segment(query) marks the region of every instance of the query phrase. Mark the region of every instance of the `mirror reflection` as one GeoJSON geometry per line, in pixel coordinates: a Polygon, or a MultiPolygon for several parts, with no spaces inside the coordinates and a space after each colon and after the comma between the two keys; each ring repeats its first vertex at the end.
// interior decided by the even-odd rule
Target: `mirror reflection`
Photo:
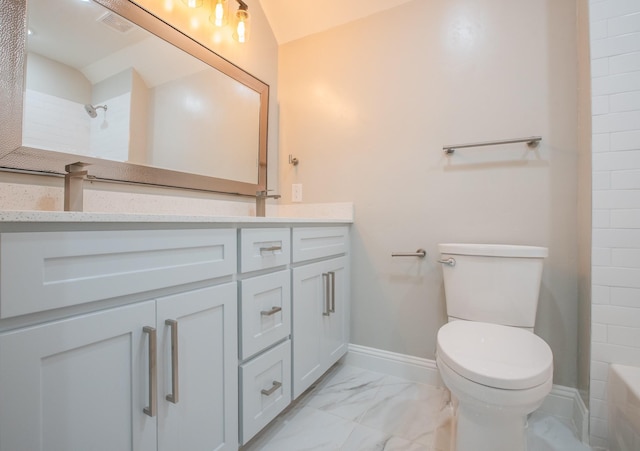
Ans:
{"type": "Polygon", "coordinates": [[[259,93],[126,20],[93,1],[77,0],[29,0],[26,83],[23,124],[22,146],[168,169],[255,184],[258,180],[260,101],[259,93]]]}

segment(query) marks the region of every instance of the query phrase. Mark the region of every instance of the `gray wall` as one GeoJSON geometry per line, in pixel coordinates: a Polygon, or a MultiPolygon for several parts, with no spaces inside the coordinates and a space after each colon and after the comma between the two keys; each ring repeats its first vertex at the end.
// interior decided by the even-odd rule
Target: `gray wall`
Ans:
{"type": "Polygon", "coordinates": [[[35,53],[27,53],[27,64],[26,87],[33,90],[83,104],[91,102],[92,88],[91,84],[82,73],[73,68],[35,53]]]}
{"type": "Polygon", "coordinates": [[[433,359],[438,329],[446,320],[441,267],[437,263],[439,242],[479,242],[541,245],[550,248],[544,271],[536,331],[550,344],[554,353],[555,384],[577,386],[578,288],[577,190],[578,186],[578,98],[576,2],[572,0],[529,1],[479,0],[415,0],[394,9],[281,46],[279,76],[281,121],[280,180],[285,203],[290,200],[291,183],[302,183],[305,202],[355,201],[353,247],[351,337],[354,344],[433,359]],[[502,139],[540,134],[544,138],[538,150],[529,152],[524,144],[462,150],[447,158],[441,151],[444,144],[502,139]],[[393,251],[412,251],[420,247],[428,251],[427,259],[391,259],[393,251]],[[297,168],[286,164],[284,157],[291,153],[301,160],[297,168]]]}

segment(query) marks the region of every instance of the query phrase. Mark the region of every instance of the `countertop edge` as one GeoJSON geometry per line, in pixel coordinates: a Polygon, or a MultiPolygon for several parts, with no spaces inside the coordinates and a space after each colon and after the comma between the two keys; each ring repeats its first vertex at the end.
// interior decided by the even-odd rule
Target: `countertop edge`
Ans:
{"type": "Polygon", "coordinates": [[[71,212],[32,211],[12,210],[14,211],[0,211],[0,224],[5,223],[183,223],[216,224],[220,223],[251,224],[301,224],[306,223],[329,224],[353,224],[353,218],[302,217],[265,217],[243,216],[218,216],[196,215],[139,214],[122,213],[71,212]]]}

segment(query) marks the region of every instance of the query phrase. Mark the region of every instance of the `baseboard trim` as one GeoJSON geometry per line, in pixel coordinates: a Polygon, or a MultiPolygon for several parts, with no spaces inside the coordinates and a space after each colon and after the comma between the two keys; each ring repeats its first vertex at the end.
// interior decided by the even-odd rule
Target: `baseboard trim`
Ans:
{"type": "MultiPolygon", "coordinates": [[[[354,344],[349,344],[348,351],[345,357],[346,364],[389,375],[399,377],[416,382],[439,386],[443,385],[435,361],[430,359],[421,358],[354,344]]],[[[575,428],[577,435],[584,443],[588,443],[588,411],[577,389],[559,385],[553,385],[552,389],[540,409],[549,414],[559,418],[571,421],[575,428]]]]}
{"type": "Polygon", "coordinates": [[[349,344],[348,351],[345,359],[345,363],[358,367],[374,371],[393,376],[399,377],[416,382],[429,384],[439,386],[443,385],[439,375],[435,361],[431,360],[387,351],[353,344],[349,344]]]}

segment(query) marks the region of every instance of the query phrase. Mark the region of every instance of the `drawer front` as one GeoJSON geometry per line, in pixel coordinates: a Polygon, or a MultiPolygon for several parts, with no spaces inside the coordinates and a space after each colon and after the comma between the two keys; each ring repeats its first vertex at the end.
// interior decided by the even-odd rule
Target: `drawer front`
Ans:
{"type": "Polygon", "coordinates": [[[241,423],[240,442],[244,445],[258,432],[291,403],[291,342],[288,340],[240,367],[241,401],[241,423]]]}
{"type": "Polygon", "coordinates": [[[272,229],[242,229],[240,233],[240,249],[241,271],[242,273],[286,265],[290,263],[290,230],[287,228],[276,228],[272,229]]]}
{"type": "Polygon", "coordinates": [[[339,226],[335,227],[326,227],[294,228],[292,235],[293,256],[292,261],[296,262],[339,255],[347,253],[349,245],[349,230],[348,226],[339,226]]]}
{"type": "Polygon", "coordinates": [[[237,266],[235,229],[190,230],[81,231],[59,232],[0,233],[0,319],[41,311],[69,306],[205,280],[233,274],[237,266]]]}
{"type": "Polygon", "coordinates": [[[240,283],[241,314],[240,359],[244,360],[290,335],[291,329],[291,305],[290,270],[284,270],[278,272],[243,280],[240,283]]]}

